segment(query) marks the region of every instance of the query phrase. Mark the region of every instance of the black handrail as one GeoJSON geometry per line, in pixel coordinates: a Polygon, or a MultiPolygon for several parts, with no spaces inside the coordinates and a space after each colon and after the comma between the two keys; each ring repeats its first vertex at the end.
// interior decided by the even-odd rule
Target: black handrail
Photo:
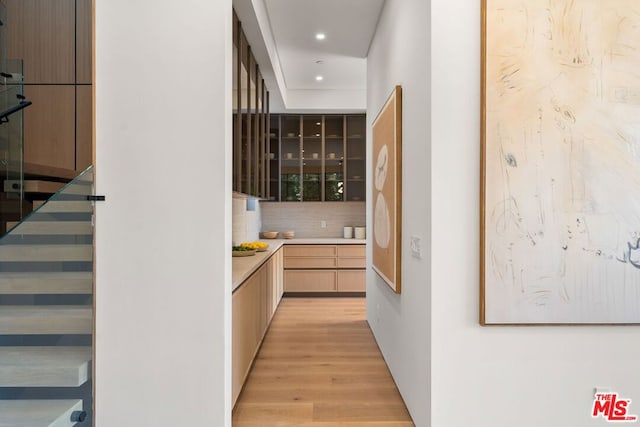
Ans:
{"type": "Polygon", "coordinates": [[[9,122],[9,116],[33,104],[32,103],[32,102],[27,100],[23,100],[18,103],[18,104],[13,106],[2,112],[0,112],[0,125],[9,122]]]}

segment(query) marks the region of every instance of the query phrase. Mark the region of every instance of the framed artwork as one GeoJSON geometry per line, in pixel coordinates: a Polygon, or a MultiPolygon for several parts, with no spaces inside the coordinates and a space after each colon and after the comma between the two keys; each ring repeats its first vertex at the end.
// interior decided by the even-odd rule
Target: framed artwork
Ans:
{"type": "Polygon", "coordinates": [[[640,12],[637,0],[555,0],[551,2],[536,0],[483,0],[482,65],[482,102],[481,273],[480,324],[639,324],[640,320],[640,74],[640,12]]]}
{"type": "Polygon", "coordinates": [[[401,179],[402,97],[401,86],[396,86],[390,96],[373,122],[373,148],[372,165],[374,186],[373,191],[373,254],[372,265],[374,270],[391,288],[395,293],[400,293],[401,285],[401,179]]]}

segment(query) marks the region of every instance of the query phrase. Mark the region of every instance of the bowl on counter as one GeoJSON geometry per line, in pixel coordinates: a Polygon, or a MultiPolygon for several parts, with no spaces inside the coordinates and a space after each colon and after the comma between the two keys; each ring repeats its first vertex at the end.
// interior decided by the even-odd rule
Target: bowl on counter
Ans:
{"type": "Polygon", "coordinates": [[[291,239],[295,237],[295,232],[293,231],[285,231],[281,232],[281,234],[284,239],[291,239]]]}
{"type": "Polygon", "coordinates": [[[232,251],[232,257],[243,257],[252,256],[256,254],[256,250],[251,250],[241,249],[243,250],[237,249],[236,251],[235,247],[232,251]]]}
{"type": "Polygon", "coordinates": [[[263,231],[262,234],[263,238],[270,239],[274,239],[277,237],[278,233],[277,231],[263,231]]]}

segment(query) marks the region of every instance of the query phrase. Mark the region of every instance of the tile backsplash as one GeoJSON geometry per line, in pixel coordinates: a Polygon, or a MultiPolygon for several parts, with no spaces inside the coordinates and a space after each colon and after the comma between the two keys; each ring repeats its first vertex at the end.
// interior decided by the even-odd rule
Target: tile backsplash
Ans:
{"type": "Polygon", "coordinates": [[[248,242],[258,240],[261,229],[261,208],[260,203],[255,202],[255,210],[247,210],[247,205],[252,202],[242,198],[232,198],[233,202],[232,209],[233,213],[232,224],[232,241],[234,246],[244,242],[248,242]]]}
{"type": "Polygon", "coordinates": [[[366,226],[366,211],[365,202],[265,202],[260,204],[260,208],[262,219],[262,231],[277,231],[294,230],[296,237],[343,237],[343,226],[366,226]],[[326,222],[326,228],[321,227],[322,220],[326,222]]]}

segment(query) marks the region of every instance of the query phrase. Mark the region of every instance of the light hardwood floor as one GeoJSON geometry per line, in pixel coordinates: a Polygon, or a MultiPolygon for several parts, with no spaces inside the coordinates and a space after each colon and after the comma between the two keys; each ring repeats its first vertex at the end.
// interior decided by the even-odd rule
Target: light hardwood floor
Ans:
{"type": "Polygon", "coordinates": [[[366,322],[364,298],[284,298],[275,315],[233,413],[233,427],[408,427],[414,426],[366,322]]]}

